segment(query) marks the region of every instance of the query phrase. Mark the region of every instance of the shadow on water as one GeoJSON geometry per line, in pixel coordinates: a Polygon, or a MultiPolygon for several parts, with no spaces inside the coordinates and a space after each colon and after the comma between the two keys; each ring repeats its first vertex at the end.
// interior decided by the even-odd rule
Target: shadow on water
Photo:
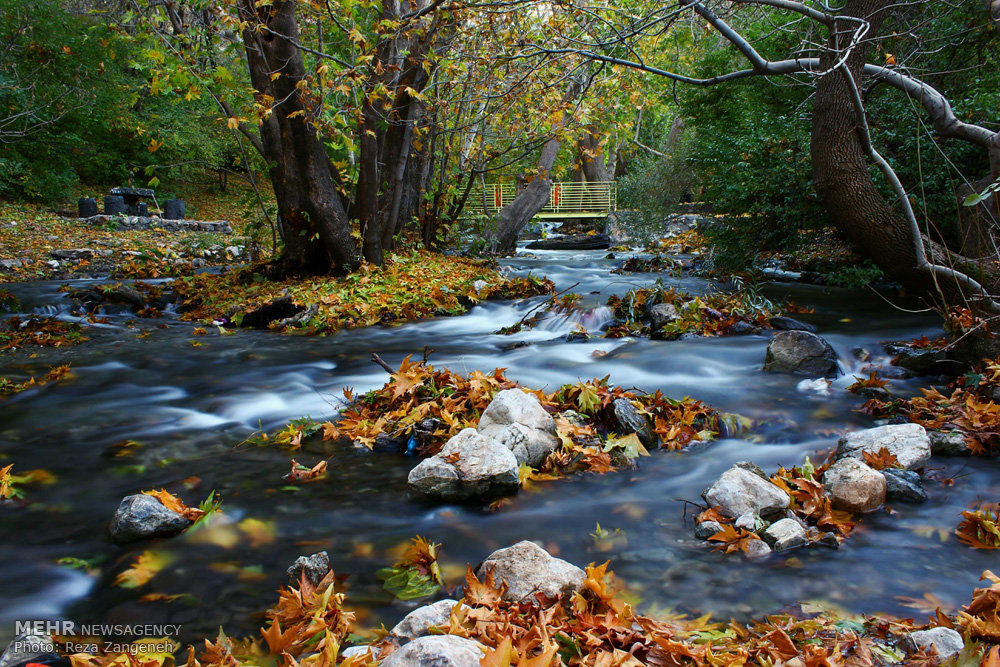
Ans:
{"type": "MultiPolygon", "coordinates": [[[[734,461],[752,459],[766,469],[799,463],[834,446],[839,432],[870,423],[845,388],[860,369],[850,350],[863,346],[878,357],[883,341],[937,333],[935,317],[896,311],[875,295],[797,285],[770,285],[768,295],[816,308],[809,317],[836,348],[846,372],[824,397],[798,387],[802,378],[761,373],[766,336],[666,341],[636,339],[571,341],[564,335],[577,326],[596,330],[609,319],[606,310],[549,321],[530,331],[503,337],[492,332],[519,321],[537,301],[480,304],[465,316],[339,333],[325,338],[286,337],[251,331],[199,338],[202,347],[192,347],[191,324],[139,322],[152,335],[139,339],[121,316],[87,333],[91,341],[69,350],[3,358],[2,374],[36,372],[69,359],[75,379],[23,393],[5,402],[0,415],[0,452],[21,471],[44,467],[58,476],[58,484],[28,489],[34,502],[28,509],[0,509],[0,640],[8,637],[14,619],[65,615],[79,621],[182,622],[185,639],[214,634],[220,624],[234,634],[252,632],[294,557],[326,548],[338,574],[348,574],[349,596],[364,625],[393,624],[415,604],[395,602],[381,588],[374,571],[392,562],[391,549],[417,533],[444,544],[444,560],[453,571],[519,539],[535,539],[576,564],[608,559],[642,608],[743,616],[776,610],[795,601],[820,600],[858,612],[911,613],[895,597],[934,593],[947,603],[963,602],[992,557],[959,545],[951,534],[961,509],[979,497],[997,497],[994,461],[934,459],[941,477],[955,477],[955,486],[930,485],[931,502],[869,517],[840,551],[801,551],[759,565],[721,556],[694,539],[685,506],[734,461]],[[337,412],[345,386],[360,392],[382,385],[387,375],[368,360],[377,351],[390,365],[432,346],[434,365],[464,372],[506,367],[509,376],[529,386],[554,388],[566,382],[607,375],[614,384],[702,399],[718,408],[764,420],[754,440],[723,440],[682,455],[658,453],[641,461],[639,469],[538,485],[494,512],[459,506],[431,506],[408,496],[405,481],[412,457],[341,449],[293,454],[303,464],[331,457],[328,480],[287,491],[282,484],[292,453],[237,445],[259,426],[270,430],[295,417],[325,418],[337,412]],[[191,502],[215,490],[224,498],[225,523],[151,546],[173,561],[138,593],[107,586],[109,578],[143,549],[109,547],[103,531],[121,497],[147,488],[175,487],[185,478],[195,489],[182,494],[191,502]],[[62,557],[106,556],[104,579],[97,581],[55,562],[62,557]],[[126,439],[142,443],[136,454],[125,459],[110,455],[108,446],[126,439]],[[141,593],[190,594],[169,604],[137,601],[141,593]],[[590,536],[597,523],[626,537],[600,544],[590,536]]],[[[697,293],[712,287],[701,278],[614,274],[603,252],[542,252],[505,261],[513,272],[543,274],[583,295],[585,305],[596,309],[608,296],[662,277],[666,284],[697,293]]],[[[13,286],[26,308],[66,314],[55,283],[13,286]]],[[[897,392],[915,392],[917,381],[897,381],[897,392]]]]}

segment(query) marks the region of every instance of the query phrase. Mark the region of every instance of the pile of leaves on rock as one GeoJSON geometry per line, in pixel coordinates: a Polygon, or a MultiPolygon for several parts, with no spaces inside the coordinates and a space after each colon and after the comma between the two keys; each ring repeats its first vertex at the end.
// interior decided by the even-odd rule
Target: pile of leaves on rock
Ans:
{"type": "Polygon", "coordinates": [[[1000,450],[1000,358],[983,362],[977,371],[968,373],[957,378],[942,390],[933,387],[921,389],[922,395],[907,399],[889,397],[885,399],[873,398],[864,404],[863,411],[879,418],[904,419],[924,426],[932,434],[932,438],[950,438],[958,440],[957,446],[960,450],[963,444],[969,454],[994,457],[1000,450]]]}
{"type": "Polygon", "coordinates": [[[319,278],[279,281],[265,280],[262,276],[236,271],[217,276],[202,275],[176,280],[175,287],[181,298],[184,319],[221,321],[238,326],[251,324],[250,314],[283,298],[287,303],[287,313],[271,320],[269,327],[307,334],[333,333],[337,330],[426,317],[461,314],[477,302],[488,298],[511,299],[552,293],[552,282],[536,277],[504,277],[484,262],[423,251],[413,251],[391,255],[384,266],[376,267],[366,264],[359,270],[343,278],[319,278]]]}
{"type": "Polygon", "coordinates": [[[772,328],[769,319],[777,314],[774,304],[748,290],[729,293],[720,292],[698,297],[666,287],[661,282],[652,287],[634,289],[621,296],[611,296],[607,303],[613,310],[618,322],[607,330],[605,337],[612,338],[647,334],[656,338],[674,339],[685,334],[716,336],[751,333],[763,328],[772,328]]]}
{"type": "MultiPolygon", "coordinates": [[[[791,501],[787,510],[779,519],[795,521],[806,527],[805,538],[807,545],[830,547],[835,548],[849,535],[856,525],[856,518],[853,513],[833,508],[831,499],[821,481],[830,464],[815,466],[807,459],[802,466],[790,468],[781,467],[769,480],[787,494],[791,501]]],[[[715,522],[723,529],[705,538],[717,549],[726,553],[741,552],[753,559],[757,554],[755,547],[761,546],[765,530],[773,523],[754,515],[754,525],[740,525],[740,519],[726,516],[716,508],[710,507],[697,516],[696,523],[715,522]]],[[[876,469],[892,466],[892,461],[888,458],[884,461],[866,455],[866,462],[876,469]]],[[[762,472],[755,470],[759,474],[764,477],[762,472]]]]}
{"type": "MultiPolygon", "coordinates": [[[[708,616],[692,619],[676,615],[654,618],[639,614],[619,595],[616,581],[605,565],[588,567],[581,591],[552,598],[540,593],[517,602],[508,599],[505,582],[496,582],[490,571],[479,578],[468,568],[461,602],[453,606],[447,622],[436,627],[435,632],[476,641],[483,647],[483,667],[622,666],[662,665],[666,666],[779,665],[868,667],[895,664],[934,666],[941,662],[934,645],[900,647],[917,627],[939,628],[964,634],[965,647],[958,656],[961,664],[991,666],[1000,658],[1000,621],[1000,579],[987,570],[983,575],[990,585],[974,591],[972,602],[952,619],[938,611],[924,627],[909,619],[886,617],[840,617],[831,612],[816,614],[801,610],[768,616],[757,622],[711,622],[708,616]]],[[[298,587],[281,588],[276,605],[268,611],[259,637],[234,639],[221,632],[214,641],[206,640],[199,652],[190,646],[183,667],[236,667],[240,665],[280,665],[284,667],[362,667],[388,660],[399,645],[390,637],[365,650],[342,658],[342,649],[354,627],[355,615],[344,608],[346,594],[337,591],[337,579],[332,571],[315,584],[302,575],[298,587]]],[[[73,667],[108,667],[119,664],[171,667],[176,663],[173,652],[139,652],[131,657],[121,653],[77,654],[70,656],[73,667]]]]}
{"type": "MultiPolygon", "coordinates": [[[[646,446],[675,450],[714,439],[722,427],[722,415],[700,402],[689,398],[674,401],[658,392],[649,395],[608,385],[608,377],[565,385],[552,393],[528,389],[555,418],[561,447],[548,457],[538,470],[527,472],[533,480],[576,471],[609,472],[648,452],[646,446]],[[648,417],[650,430],[643,433],[623,433],[613,405],[617,399],[625,399],[648,417]]],[[[356,398],[350,390],[344,392],[350,404],[335,423],[298,422],[268,440],[292,448],[300,446],[303,438],[321,429],[325,440],[347,439],[370,449],[389,441],[406,443],[421,454],[432,455],[440,451],[449,438],[465,428],[476,427],[482,413],[499,391],[519,387],[498,368],[490,373],[475,371],[466,376],[407,357],[383,387],[356,398]]]]}

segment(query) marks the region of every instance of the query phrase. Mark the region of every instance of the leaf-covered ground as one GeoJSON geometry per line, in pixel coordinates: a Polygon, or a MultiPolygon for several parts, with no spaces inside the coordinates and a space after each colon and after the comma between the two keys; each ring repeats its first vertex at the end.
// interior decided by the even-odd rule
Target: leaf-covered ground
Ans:
{"type": "Polygon", "coordinates": [[[174,287],[181,297],[185,320],[220,320],[240,327],[247,313],[286,296],[305,313],[293,323],[271,325],[308,334],[332,333],[338,330],[426,317],[463,314],[476,302],[491,298],[511,299],[550,293],[552,283],[542,278],[506,278],[485,262],[424,251],[413,250],[390,255],[382,268],[365,264],[359,271],[342,278],[331,277],[270,281],[256,275],[247,280],[244,272],[234,271],[220,275],[200,275],[177,280],[174,287]]]}
{"type": "MultiPolygon", "coordinates": [[[[254,230],[258,215],[247,202],[252,193],[243,183],[233,183],[226,193],[203,189],[192,189],[187,195],[187,218],[204,220],[228,220],[235,230],[233,235],[198,232],[171,232],[159,229],[127,231],[112,230],[80,223],[74,217],[61,217],[49,206],[27,203],[0,202],[0,260],[14,260],[22,265],[8,267],[0,266],[0,283],[50,278],[113,274],[120,278],[155,278],[190,273],[193,269],[183,260],[204,259],[209,265],[229,263],[233,258],[226,256],[225,247],[252,245],[252,238],[260,233],[254,230]],[[50,253],[55,250],[92,249],[95,255],[90,259],[74,260],[56,259],[50,253]],[[59,267],[49,266],[52,261],[59,262],[59,267]]],[[[100,198],[106,187],[87,194],[100,198]]],[[[71,205],[67,212],[75,216],[75,205],[71,205]]]]}
{"type": "MultiPolygon", "coordinates": [[[[529,600],[513,602],[504,599],[505,583],[496,581],[490,571],[479,577],[468,567],[461,595],[447,622],[431,631],[476,640],[485,650],[482,667],[547,667],[588,665],[595,667],[783,665],[794,667],[879,667],[898,664],[932,667],[942,662],[931,647],[906,653],[898,645],[907,633],[919,628],[952,627],[963,635],[967,646],[957,659],[959,664],[992,667],[1000,660],[1000,620],[1000,579],[988,570],[981,577],[987,584],[973,592],[971,602],[952,617],[935,608],[927,623],[885,616],[861,617],[843,616],[827,611],[817,613],[801,607],[748,623],[668,615],[653,617],[638,614],[621,594],[621,585],[605,565],[588,565],[582,591],[552,599],[540,594],[529,600]]],[[[182,655],[178,645],[152,650],[136,646],[132,655],[118,651],[70,654],[72,667],[110,667],[115,664],[142,667],[236,667],[246,665],[279,665],[283,667],[372,667],[400,647],[391,636],[371,644],[371,650],[343,658],[342,649],[357,631],[355,614],[346,610],[347,595],[338,590],[337,576],[331,571],[315,585],[303,575],[297,586],[281,588],[256,637],[230,638],[221,629],[217,638],[182,655]]]]}

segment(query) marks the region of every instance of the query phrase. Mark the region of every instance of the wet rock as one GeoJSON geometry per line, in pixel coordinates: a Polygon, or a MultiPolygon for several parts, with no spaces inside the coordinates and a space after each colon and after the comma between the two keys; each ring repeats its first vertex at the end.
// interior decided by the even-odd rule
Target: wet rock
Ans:
{"type": "Polygon", "coordinates": [[[50,252],[51,256],[57,259],[67,260],[91,259],[95,254],[94,250],[87,248],[77,248],[75,249],[68,249],[54,250],[50,252]]]}
{"type": "Polygon", "coordinates": [[[715,521],[706,521],[696,524],[694,532],[695,537],[699,539],[706,540],[716,534],[723,531],[723,526],[719,523],[715,521]]]}
{"type": "Polygon", "coordinates": [[[460,603],[456,600],[452,599],[445,599],[435,603],[417,608],[405,616],[391,631],[392,635],[411,640],[427,634],[430,628],[435,627],[448,626],[452,609],[460,603]]]}
{"type": "Polygon", "coordinates": [[[930,439],[925,429],[918,424],[907,423],[903,424],[892,424],[850,433],[840,439],[837,452],[837,458],[852,457],[862,460],[864,451],[875,455],[883,448],[896,457],[901,467],[908,469],[922,468],[929,460],[931,455],[930,439]]]}
{"type": "Polygon", "coordinates": [[[540,240],[529,243],[526,247],[530,249],[566,250],[607,249],[611,247],[611,241],[609,236],[602,234],[597,234],[587,235],[578,235],[555,237],[540,240]]]}
{"type": "Polygon", "coordinates": [[[927,501],[927,494],[923,487],[920,476],[917,472],[899,469],[885,469],[881,471],[886,481],[886,500],[912,503],[921,503],[927,501]]]}
{"type": "Polygon", "coordinates": [[[791,502],[788,494],[769,480],[755,466],[738,463],[725,472],[703,495],[709,507],[719,507],[722,514],[727,517],[735,518],[748,513],[763,515],[787,508],[791,502]]]}
{"type": "Polygon", "coordinates": [[[478,279],[473,284],[473,290],[477,293],[485,289],[490,285],[486,280],[478,279]]]}
{"type": "Polygon", "coordinates": [[[932,454],[946,456],[966,456],[971,454],[971,450],[962,433],[958,431],[944,431],[934,430],[928,432],[932,454]]]}
{"type": "Polygon", "coordinates": [[[515,492],[519,486],[519,464],[514,454],[505,446],[471,428],[467,428],[452,437],[438,454],[422,461],[409,472],[408,483],[412,488],[427,495],[449,500],[486,499],[515,492]]]}
{"type": "Polygon", "coordinates": [[[583,570],[564,560],[554,557],[535,543],[528,541],[522,541],[510,547],[498,550],[489,555],[476,571],[481,579],[487,572],[492,571],[497,583],[504,581],[508,587],[504,598],[514,601],[533,601],[535,594],[540,592],[551,599],[561,595],[570,595],[582,589],[586,576],[583,570]]]}
{"type": "Polygon", "coordinates": [[[781,552],[804,546],[808,541],[805,529],[796,521],[789,518],[785,518],[770,525],[761,535],[762,539],[776,552],[781,552]]]}
{"type": "Polygon", "coordinates": [[[761,329],[745,321],[738,321],[729,328],[729,335],[753,335],[761,333],[761,329]]]}
{"type": "Polygon", "coordinates": [[[47,664],[66,661],[57,654],[52,638],[48,636],[38,635],[28,632],[15,637],[8,645],[0,657],[0,667],[22,667],[31,663],[47,664]]]}
{"type": "Polygon", "coordinates": [[[294,304],[291,296],[283,296],[244,315],[241,323],[241,327],[264,329],[272,322],[289,318],[305,310],[305,306],[294,304]]]}
{"type": "Polygon", "coordinates": [[[882,401],[888,401],[892,399],[892,394],[884,387],[869,386],[865,387],[856,388],[855,393],[860,396],[867,399],[874,399],[882,401]]]}
{"type": "Polygon", "coordinates": [[[192,522],[165,506],[153,496],[138,494],[127,496],[120,504],[113,518],[109,529],[112,542],[121,544],[158,537],[169,537],[184,531],[192,522]]]}
{"type": "Polygon", "coordinates": [[[914,348],[903,345],[887,345],[886,350],[895,356],[892,364],[906,369],[918,375],[930,375],[942,373],[945,368],[951,365],[947,359],[944,351],[933,349],[924,349],[914,348]]]}
{"type": "Polygon", "coordinates": [[[670,304],[655,304],[648,308],[647,313],[650,319],[651,327],[655,330],[660,328],[667,324],[680,319],[680,315],[674,305],[670,304]]]}
{"type": "Polygon", "coordinates": [[[746,551],[745,553],[748,560],[754,561],[758,561],[766,559],[771,555],[772,551],[771,547],[765,542],[759,539],[755,539],[749,541],[746,545],[746,551]]]}
{"type": "Polygon", "coordinates": [[[825,473],[823,481],[833,507],[856,513],[867,513],[875,511],[884,503],[886,496],[886,479],[882,474],[856,458],[843,458],[834,463],[825,473]]]}
{"type": "Polygon", "coordinates": [[[941,660],[945,660],[961,652],[964,648],[964,641],[961,634],[951,628],[941,627],[937,627],[928,629],[912,632],[903,637],[902,645],[910,653],[922,648],[933,647],[941,660]]]}
{"type": "Polygon", "coordinates": [[[647,417],[638,411],[631,401],[625,398],[618,398],[613,401],[613,408],[617,422],[622,434],[636,433],[645,447],[651,447],[656,444],[657,438],[647,417]]]}
{"type": "Polygon", "coordinates": [[[473,640],[453,635],[438,635],[417,638],[394,651],[380,663],[381,667],[478,667],[485,654],[480,645],[473,640]]]}
{"type": "Polygon", "coordinates": [[[534,467],[542,463],[559,445],[554,418],[541,405],[536,396],[518,389],[510,389],[498,392],[481,416],[477,429],[479,433],[500,443],[511,450],[519,463],[526,463],[534,467]]]}
{"type": "Polygon", "coordinates": [[[811,333],[816,333],[817,329],[814,325],[802,322],[793,318],[782,316],[774,316],[768,320],[770,324],[775,330],[790,331],[805,331],[811,333]]]}
{"type": "Polygon", "coordinates": [[[22,267],[22,261],[19,259],[0,259],[0,268],[8,270],[11,270],[22,267]]]}
{"type": "Polygon", "coordinates": [[[768,346],[764,366],[764,371],[783,373],[802,374],[814,376],[836,375],[838,371],[837,356],[831,345],[821,337],[806,331],[778,331],[768,346]]]}
{"type": "Polygon", "coordinates": [[[330,572],[331,568],[328,554],[325,550],[309,556],[299,556],[294,562],[286,571],[286,577],[293,586],[298,587],[301,582],[302,575],[305,574],[306,579],[314,585],[317,585],[330,572]]]}
{"type": "Polygon", "coordinates": [[[826,532],[817,540],[816,544],[835,550],[840,548],[840,541],[835,532],[826,532]]]}
{"type": "Polygon", "coordinates": [[[56,260],[49,260],[44,263],[51,269],[56,269],[60,268],[60,262],[56,260]]]}

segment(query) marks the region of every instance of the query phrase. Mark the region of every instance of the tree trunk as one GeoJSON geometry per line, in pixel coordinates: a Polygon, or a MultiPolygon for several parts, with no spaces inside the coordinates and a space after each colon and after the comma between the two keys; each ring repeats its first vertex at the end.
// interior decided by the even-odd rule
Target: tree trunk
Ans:
{"type": "Polygon", "coordinates": [[[544,143],[538,163],[537,174],[517,195],[512,201],[501,209],[496,220],[496,229],[487,231],[486,242],[486,252],[493,254],[503,254],[512,252],[515,248],[520,233],[527,224],[547,203],[550,195],[552,183],[550,173],[561,146],[561,139],[553,138],[544,143]]]}
{"type": "Polygon", "coordinates": [[[336,186],[338,178],[310,120],[313,109],[297,85],[306,77],[302,53],[294,43],[299,37],[294,1],[282,0],[257,8],[252,0],[240,0],[240,16],[249,23],[242,33],[251,79],[259,97],[267,96],[276,101],[269,116],[261,124],[261,136],[265,157],[272,164],[269,174],[277,201],[279,221],[285,243],[282,254],[268,270],[274,276],[301,274],[346,273],[357,267],[359,258],[349,222],[336,186]]]}
{"type": "MultiPolygon", "coordinates": [[[[925,293],[942,294],[949,303],[960,303],[965,296],[961,284],[952,278],[944,278],[925,267],[909,224],[878,190],[871,174],[871,163],[858,131],[862,125],[854,100],[854,93],[848,80],[841,71],[835,70],[819,78],[814,99],[811,136],[811,153],[816,190],[835,224],[860,252],[891,276],[908,286],[925,293]]],[[[847,0],[839,15],[865,18],[872,25],[867,40],[855,47],[846,63],[856,81],[860,81],[869,46],[893,4],[892,0],[847,0]]],[[[847,46],[854,23],[840,21],[830,38],[829,49],[821,59],[820,68],[825,71],[847,46]]],[[[949,255],[942,247],[926,242],[932,261],[941,261],[949,255]]]]}

